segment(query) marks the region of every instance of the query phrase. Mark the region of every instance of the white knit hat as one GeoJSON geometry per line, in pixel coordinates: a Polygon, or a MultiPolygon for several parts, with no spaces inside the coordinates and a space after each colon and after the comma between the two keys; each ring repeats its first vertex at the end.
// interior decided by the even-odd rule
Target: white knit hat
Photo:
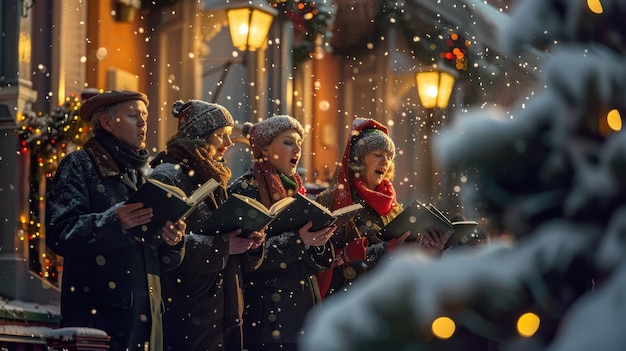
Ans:
{"type": "Polygon", "coordinates": [[[302,126],[295,118],[285,115],[276,115],[255,124],[247,123],[243,125],[243,134],[249,137],[251,147],[255,158],[262,158],[262,152],[272,141],[276,136],[284,131],[291,129],[296,130],[301,137],[304,137],[304,130],[302,126]]]}

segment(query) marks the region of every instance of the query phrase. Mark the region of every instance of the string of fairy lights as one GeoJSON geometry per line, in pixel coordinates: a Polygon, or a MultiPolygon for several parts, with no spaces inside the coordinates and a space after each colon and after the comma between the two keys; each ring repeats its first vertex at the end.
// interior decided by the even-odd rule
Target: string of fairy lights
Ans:
{"type": "MultiPolygon", "coordinates": [[[[81,147],[90,135],[90,126],[79,119],[79,111],[82,100],[77,94],[65,98],[63,103],[48,114],[41,112],[25,112],[20,116],[18,134],[21,139],[21,154],[30,156],[29,201],[29,212],[20,219],[22,225],[19,234],[20,240],[28,240],[29,256],[29,264],[32,271],[37,272],[42,277],[56,283],[58,279],[58,273],[62,268],[62,263],[53,253],[41,249],[42,231],[42,218],[40,209],[44,208],[46,182],[52,178],[61,159],[68,153],[81,147]]],[[[294,65],[315,57],[317,50],[330,50],[331,31],[336,9],[324,2],[309,1],[269,0],[269,4],[277,9],[293,22],[294,26],[304,33],[304,38],[293,50],[294,65]]],[[[466,70],[468,61],[466,53],[470,45],[469,41],[463,39],[456,33],[449,33],[444,45],[438,47],[440,59],[447,61],[459,70],[466,70]]]]}
{"type": "MultiPolygon", "coordinates": [[[[77,94],[66,98],[63,103],[48,114],[41,112],[24,112],[19,118],[19,127],[17,132],[20,137],[21,155],[28,155],[30,159],[28,213],[20,217],[21,227],[18,234],[20,240],[28,240],[28,253],[29,268],[45,279],[56,284],[58,280],[58,275],[62,269],[62,259],[46,249],[42,249],[43,230],[41,209],[44,208],[46,183],[53,176],[61,160],[67,153],[80,148],[90,135],[90,127],[79,119],[79,111],[82,100],[77,94]]],[[[271,0],[269,4],[278,9],[294,23],[296,27],[304,32],[304,40],[294,47],[294,64],[313,58],[317,47],[330,48],[331,24],[335,13],[331,6],[310,0],[301,1],[271,0]]]]}
{"type": "Polygon", "coordinates": [[[58,166],[59,161],[68,153],[80,147],[88,139],[91,128],[79,118],[79,111],[82,100],[80,96],[74,96],[66,97],[65,102],[48,114],[29,112],[23,113],[19,118],[19,127],[17,132],[20,137],[21,154],[29,157],[29,184],[28,215],[22,215],[20,219],[22,226],[19,230],[18,236],[22,240],[28,240],[28,257],[30,270],[37,273],[43,278],[55,284],[58,282],[58,275],[62,268],[61,259],[47,250],[41,250],[42,244],[42,220],[41,209],[44,208],[46,183],[52,178],[58,166]]]}

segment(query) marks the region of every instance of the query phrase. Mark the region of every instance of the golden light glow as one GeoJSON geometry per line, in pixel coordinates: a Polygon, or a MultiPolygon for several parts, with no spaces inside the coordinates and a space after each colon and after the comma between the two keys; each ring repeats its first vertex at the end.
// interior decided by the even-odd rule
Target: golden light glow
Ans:
{"type": "Polygon", "coordinates": [[[18,48],[18,59],[20,63],[29,63],[31,59],[32,40],[30,34],[25,33],[21,32],[19,35],[18,48]]]}
{"type": "Polygon", "coordinates": [[[600,0],[587,0],[587,4],[590,10],[595,13],[598,14],[602,14],[603,12],[603,8],[600,0]]]}
{"type": "Polygon", "coordinates": [[[607,115],[607,121],[609,128],[613,130],[614,131],[620,131],[622,128],[622,119],[620,114],[618,110],[616,109],[612,109],[607,115]]]}
{"type": "Polygon", "coordinates": [[[529,312],[522,315],[518,320],[517,325],[517,329],[519,334],[524,337],[531,337],[536,333],[539,328],[540,324],[540,319],[535,313],[529,312]]]}
{"type": "Polygon", "coordinates": [[[227,9],[227,15],[230,31],[232,44],[240,50],[244,50],[255,51],[264,46],[266,38],[269,32],[271,25],[276,14],[275,9],[267,7],[262,8],[253,6],[248,7],[232,8],[227,9]]]}
{"type": "Polygon", "coordinates": [[[418,72],[416,75],[417,88],[420,101],[423,107],[429,109],[437,107],[442,108],[446,108],[454,86],[455,80],[455,76],[445,71],[427,71],[423,72],[418,72]]]}
{"type": "Polygon", "coordinates": [[[440,339],[447,339],[451,337],[455,332],[456,328],[454,321],[448,317],[442,316],[434,320],[431,326],[432,332],[434,336],[440,339]]]}

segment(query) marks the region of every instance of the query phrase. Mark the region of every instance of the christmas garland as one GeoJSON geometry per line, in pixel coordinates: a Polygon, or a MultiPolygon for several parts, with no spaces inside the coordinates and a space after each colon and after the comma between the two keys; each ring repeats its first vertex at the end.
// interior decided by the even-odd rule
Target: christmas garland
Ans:
{"type": "Polygon", "coordinates": [[[18,134],[21,138],[22,151],[30,151],[39,158],[39,166],[44,168],[47,174],[56,171],[57,156],[62,153],[69,147],[81,146],[88,137],[90,130],[89,125],[82,121],[79,116],[80,102],[80,96],[72,96],[65,99],[64,103],[46,115],[41,112],[37,113],[31,112],[25,112],[22,119],[19,124],[18,134]]]}
{"type": "Polygon", "coordinates": [[[332,0],[320,0],[316,1],[308,0],[270,0],[269,3],[272,7],[278,8],[279,12],[291,20],[296,30],[304,33],[304,39],[293,47],[293,56],[294,66],[313,58],[318,50],[331,51],[332,27],[336,11],[330,4],[332,0]]]}
{"type": "Polygon", "coordinates": [[[51,252],[39,252],[41,236],[42,223],[39,209],[44,206],[39,202],[43,201],[41,185],[41,173],[45,174],[45,179],[49,180],[55,172],[59,162],[70,149],[82,145],[89,137],[91,128],[79,118],[79,113],[81,97],[77,96],[71,96],[49,114],[29,112],[24,112],[17,131],[21,141],[22,154],[30,155],[29,200],[29,219],[22,219],[22,226],[20,233],[21,240],[28,240],[29,253],[28,257],[29,269],[37,273],[43,278],[54,284],[58,284],[58,275],[62,268],[62,259],[51,252]]]}
{"type": "Polygon", "coordinates": [[[382,0],[379,16],[382,23],[393,24],[399,24],[406,39],[408,44],[413,50],[415,54],[422,62],[433,63],[444,62],[446,65],[459,71],[467,71],[470,67],[470,61],[476,61],[474,56],[476,54],[470,50],[471,45],[471,41],[464,37],[467,36],[455,28],[432,28],[433,32],[427,35],[427,40],[415,41],[413,40],[416,34],[422,32],[424,27],[422,22],[415,18],[414,12],[409,8],[407,3],[403,1],[387,0],[382,0]]]}
{"type": "MultiPolygon", "coordinates": [[[[293,57],[294,65],[304,62],[314,57],[316,50],[320,49],[329,51],[331,47],[330,42],[332,35],[331,29],[335,14],[335,10],[332,6],[332,0],[267,0],[268,4],[278,10],[280,15],[285,16],[292,21],[296,30],[304,32],[304,39],[293,48],[293,57]]],[[[156,9],[161,8],[175,4],[182,0],[164,0],[160,1],[142,1],[142,8],[147,9],[156,9]]]]}

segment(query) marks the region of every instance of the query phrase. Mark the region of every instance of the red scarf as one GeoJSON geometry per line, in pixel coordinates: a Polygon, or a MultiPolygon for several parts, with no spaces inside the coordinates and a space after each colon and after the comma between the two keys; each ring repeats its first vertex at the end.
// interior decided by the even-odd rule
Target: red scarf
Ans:
{"type": "Polygon", "coordinates": [[[337,170],[333,184],[333,210],[353,204],[351,186],[356,186],[359,194],[381,215],[387,215],[393,206],[393,202],[396,198],[396,194],[390,182],[386,180],[373,191],[368,190],[363,183],[360,191],[355,181],[348,180],[355,177],[349,167],[351,149],[354,136],[366,129],[377,129],[388,135],[387,128],[375,120],[369,119],[354,119],[348,140],[341,160],[341,164],[337,170]],[[366,195],[371,192],[374,193],[378,192],[380,195],[366,195]],[[390,201],[387,197],[391,197],[390,201]]]}
{"type": "Polygon", "coordinates": [[[364,178],[358,177],[354,177],[353,181],[353,185],[358,194],[365,200],[367,204],[373,208],[379,215],[386,216],[392,210],[396,197],[396,193],[391,182],[385,178],[374,190],[367,188],[364,178]]]}

